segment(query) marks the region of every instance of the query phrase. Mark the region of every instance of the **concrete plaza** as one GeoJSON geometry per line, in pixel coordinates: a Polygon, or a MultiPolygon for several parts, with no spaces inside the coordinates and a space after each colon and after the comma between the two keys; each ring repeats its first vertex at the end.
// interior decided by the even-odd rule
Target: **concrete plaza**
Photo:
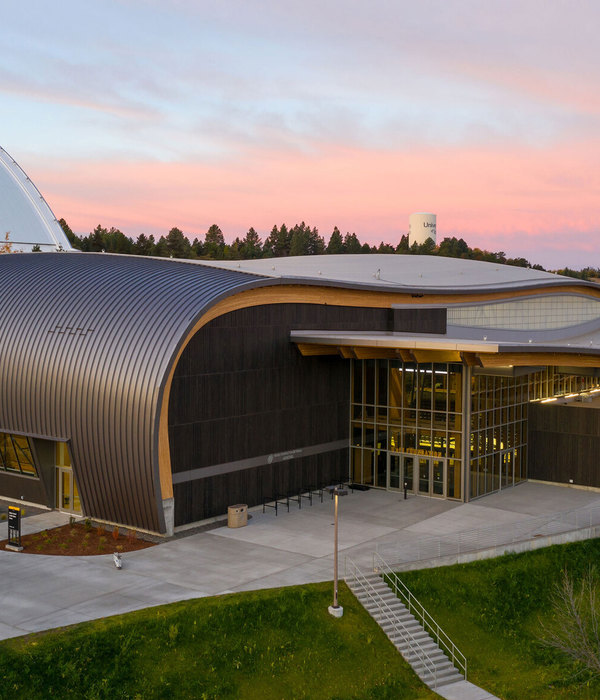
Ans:
{"type": "MultiPolygon", "coordinates": [[[[333,576],[333,502],[326,493],[323,502],[315,498],[313,505],[290,503],[290,512],[280,508],[278,517],[270,508],[264,515],[261,508],[253,509],[247,528],[232,529],[221,526],[194,534],[183,533],[154,547],[123,555],[123,570],[115,570],[111,555],[65,557],[0,551],[3,584],[0,596],[0,638],[7,638],[175,601],[230,592],[331,580],[333,576]]],[[[371,566],[374,548],[399,544],[417,549],[423,541],[433,536],[495,526],[499,529],[543,515],[600,505],[600,493],[529,482],[468,504],[414,496],[404,500],[401,494],[375,490],[354,493],[340,499],[340,570],[343,575],[345,555],[366,569],[371,566]]],[[[24,518],[23,532],[39,530],[68,522],[68,516],[54,511],[24,518]]],[[[7,523],[1,522],[0,538],[6,538],[7,523]]]]}

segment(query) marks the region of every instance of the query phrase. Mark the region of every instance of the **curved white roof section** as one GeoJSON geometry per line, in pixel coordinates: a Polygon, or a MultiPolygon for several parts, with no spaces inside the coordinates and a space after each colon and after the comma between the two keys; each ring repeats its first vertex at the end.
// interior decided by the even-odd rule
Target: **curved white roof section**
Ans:
{"type": "Polygon", "coordinates": [[[289,279],[318,279],[344,285],[355,285],[402,290],[415,289],[426,291],[446,290],[461,291],[493,289],[523,289],[550,285],[585,284],[578,280],[538,270],[466,259],[431,256],[392,254],[343,254],[334,255],[304,256],[232,261],[217,261],[201,260],[203,264],[273,277],[289,279]]]}
{"type": "Polygon", "coordinates": [[[36,243],[44,251],[73,250],[66,236],[51,209],[37,188],[18,164],[4,149],[0,147],[0,245],[4,242],[5,234],[9,232],[9,240],[12,252],[29,252],[36,243]]]}

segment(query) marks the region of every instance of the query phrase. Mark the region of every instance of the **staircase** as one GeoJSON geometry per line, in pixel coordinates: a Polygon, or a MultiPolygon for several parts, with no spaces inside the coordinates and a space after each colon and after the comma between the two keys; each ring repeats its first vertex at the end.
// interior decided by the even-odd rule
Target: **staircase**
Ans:
{"type": "Polygon", "coordinates": [[[435,622],[433,631],[436,642],[428,633],[420,620],[424,620],[427,627],[431,629],[430,618],[424,609],[409,611],[415,607],[410,602],[408,608],[378,573],[363,572],[351,561],[346,560],[346,583],[360,602],[381,627],[398,650],[425,684],[433,689],[455,682],[466,680],[466,660],[435,622]],[[451,659],[463,670],[457,670],[451,659]],[[442,649],[447,650],[448,656],[442,649]]]}

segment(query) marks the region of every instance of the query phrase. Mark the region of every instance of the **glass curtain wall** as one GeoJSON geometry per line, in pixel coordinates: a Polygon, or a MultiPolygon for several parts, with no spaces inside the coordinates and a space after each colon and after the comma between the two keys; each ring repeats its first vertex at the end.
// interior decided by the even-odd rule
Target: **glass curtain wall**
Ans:
{"type": "Polygon", "coordinates": [[[462,366],[455,364],[409,363],[393,360],[352,360],[351,450],[351,477],[354,482],[380,488],[403,489],[405,484],[410,492],[461,499],[462,403],[462,366]]]}
{"type": "Polygon", "coordinates": [[[472,379],[471,386],[470,487],[470,497],[475,498],[514,485],[527,478],[527,424],[528,404],[533,401],[542,401],[549,398],[571,395],[595,390],[600,386],[598,378],[559,373],[555,367],[548,366],[539,371],[520,377],[510,377],[475,375],[472,379]]]}
{"type": "Polygon", "coordinates": [[[559,396],[567,396],[600,388],[600,379],[596,377],[559,373],[555,367],[547,367],[530,375],[530,401],[537,401],[559,396]]]}
{"type": "Polygon", "coordinates": [[[470,497],[475,498],[512,485],[526,479],[527,427],[527,411],[529,400],[529,375],[513,377],[476,375],[472,377],[471,398],[472,403],[471,418],[470,453],[470,497]]]}
{"type": "Polygon", "coordinates": [[[529,402],[600,390],[600,378],[560,373],[553,366],[519,377],[476,374],[471,379],[470,425],[463,425],[462,385],[463,369],[461,364],[409,363],[393,360],[351,360],[351,478],[354,482],[380,488],[406,490],[418,494],[461,499],[463,432],[467,436],[469,497],[476,498],[517,484],[527,478],[527,419],[529,402]]]}

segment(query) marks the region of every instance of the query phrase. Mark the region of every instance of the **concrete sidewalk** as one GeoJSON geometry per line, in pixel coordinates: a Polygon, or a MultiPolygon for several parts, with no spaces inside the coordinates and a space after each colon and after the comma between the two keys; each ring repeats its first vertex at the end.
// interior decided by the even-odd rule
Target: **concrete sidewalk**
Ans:
{"type": "MultiPolygon", "coordinates": [[[[229,592],[323,581],[332,579],[333,502],[328,496],[300,509],[291,504],[289,513],[281,510],[279,516],[254,509],[247,527],[236,529],[224,527],[180,537],[153,547],[123,555],[124,569],[114,569],[111,555],[79,557],[60,557],[0,551],[4,586],[0,595],[0,639],[58,627],[161,604],[229,592]]],[[[506,525],[543,515],[600,505],[600,493],[532,483],[525,483],[516,488],[467,504],[412,496],[405,501],[400,494],[380,491],[356,492],[340,500],[340,559],[348,556],[363,568],[371,568],[374,547],[400,543],[417,548],[424,537],[506,525]]],[[[495,696],[467,681],[439,687],[436,692],[448,700],[492,700],[495,696]]],[[[23,533],[33,532],[68,523],[69,517],[56,512],[46,512],[23,519],[23,533]]],[[[7,523],[0,523],[0,537],[6,537],[7,523]]]]}
{"type": "Polygon", "coordinates": [[[436,688],[435,692],[447,700],[500,700],[496,697],[483,689],[467,681],[461,681],[456,683],[450,684],[436,688]]]}
{"type": "MultiPolygon", "coordinates": [[[[123,570],[114,569],[111,556],[60,557],[0,551],[3,586],[0,595],[0,639],[175,601],[229,592],[331,580],[333,567],[333,502],[326,496],[322,504],[316,500],[314,506],[291,504],[289,513],[281,509],[279,515],[254,511],[247,527],[238,529],[223,527],[175,539],[151,548],[123,555],[123,570]]],[[[372,567],[372,553],[377,543],[412,542],[416,546],[424,536],[512,522],[543,514],[600,504],[600,493],[532,483],[525,483],[516,488],[467,504],[413,496],[404,501],[400,494],[374,490],[350,494],[340,500],[340,567],[342,574],[345,554],[362,567],[372,567]]],[[[53,519],[60,525],[69,518],[56,512],[26,518],[27,527],[45,529],[53,519]]]]}

